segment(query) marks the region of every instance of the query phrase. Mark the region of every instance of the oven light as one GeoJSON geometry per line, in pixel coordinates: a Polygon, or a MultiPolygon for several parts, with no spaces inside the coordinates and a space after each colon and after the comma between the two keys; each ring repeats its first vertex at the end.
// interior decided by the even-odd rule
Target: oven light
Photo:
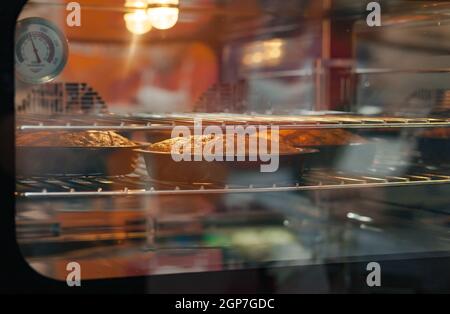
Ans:
{"type": "Polygon", "coordinates": [[[147,7],[147,5],[146,0],[126,0],[125,5],[126,8],[142,9],[146,9],[147,7]]]}
{"type": "Polygon", "coordinates": [[[124,19],[126,24],[127,29],[132,33],[137,35],[141,35],[146,33],[150,31],[152,27],[152,24],[149,19],[147,15],[145,10],[141,9],[139,9],[131,13],[127,13],[124,15],[124,19]]]}
{"type": "Polygon", "coordinates": [[[170,29],[177,23],[179,15],[179,0],[148,0],[148,9],[147,13],[153,27],[162,30],[170,29]]]}

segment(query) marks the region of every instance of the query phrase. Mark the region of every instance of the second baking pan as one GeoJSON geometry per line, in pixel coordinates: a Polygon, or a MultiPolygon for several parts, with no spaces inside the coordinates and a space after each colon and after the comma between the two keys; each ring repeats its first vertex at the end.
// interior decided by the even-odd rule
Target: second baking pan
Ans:
{"type": "Polygon", "coordinates": [[[136,167],[139,154],[134,150],[142,146],[136,145],[137,146],[115,147],[44,147],[18,146],[16,149],[16,174],[20,176],[48,176],[71,175],[77,175],[81,176],[94,175],[114,176],[123,175],[133,172],[136,167]]]}
{"type": "Polygon", "coordinates": [[[431,166],[435,166],[439,167],[445,165],[450,165],[450,138],[432,138],[422,137],[418,139],[418,149],[420,153],[422,161],[427,165],[431,166]]]}
{"type": "Polygon", "coordinates": [[[333,145],[307,146],[307,148],[314,149],[319,152],[313,158],[309,158],[305,166],[308,168],[321,168],[346,171],[349,172],[364,172],[372,166],[376,155],[376,145],[372,143],[361,143],[361,144],[333,145]]]}

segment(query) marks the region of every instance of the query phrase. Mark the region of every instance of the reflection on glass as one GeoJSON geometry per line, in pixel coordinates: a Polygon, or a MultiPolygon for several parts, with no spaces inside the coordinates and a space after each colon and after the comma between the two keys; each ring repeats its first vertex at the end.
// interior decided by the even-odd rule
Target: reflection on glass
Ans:
{"type": "Polygon", "coordinates": [[[149,8],[147,13],[150,20],[153,26],[158,29],[163,30],[169,29],[173,27],[177,23],[179,15],[179,11],[178,7],[179,1],[177,0],[149,0],[148,2],[149,8]]]}
{"type": "Polygon", "coordinates": [[[125,19],[127,29],[132,33],[137,35],[141,35],[146,33],[150,31],[152,27],[152,25],[147,16],[145,10],[141,10],[139,9],[134,12],[130,13],[126,13],[124,16],[124,21],[125,19]]]}
{"type": "Polygon", "coordinates": [[[273,66],[278,64],[283,56],[284,46],[284,42],[280,39],[273,39],[265,41],[259,41],[251,44],[247,46],[244,50],[244,55],[242,61],[243,65],[249,67],[261,66],[265,66],[269,65],[273,66]]]}

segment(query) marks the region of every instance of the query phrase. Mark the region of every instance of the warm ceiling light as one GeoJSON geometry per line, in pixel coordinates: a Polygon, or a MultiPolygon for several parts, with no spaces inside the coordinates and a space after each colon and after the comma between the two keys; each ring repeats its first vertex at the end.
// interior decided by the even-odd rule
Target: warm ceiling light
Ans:
{"type": "Polygon", "coordinates": [[[126,8],[144,9],[148,8],[147,7],[147,1],[145,0],[126,0],[125,5],[126,8]]]}
{"type": "Polygon", "coordinates": [[[152,24],[155,28],[163,30],[172,28],[176,24],[178,20],[179,14],[179,0],[148,0],[148,16],[152,24]]]}
{"type": "Polygon", "coordinates": [[[132,33],[137,35],[141,35],[146,33],[150,31],[152,27],[152,24],[149,19],[144,9],[138,9],[131,13],[128,13],[124,14],[124,18],[126,25],[127,29],[132,33]]]}

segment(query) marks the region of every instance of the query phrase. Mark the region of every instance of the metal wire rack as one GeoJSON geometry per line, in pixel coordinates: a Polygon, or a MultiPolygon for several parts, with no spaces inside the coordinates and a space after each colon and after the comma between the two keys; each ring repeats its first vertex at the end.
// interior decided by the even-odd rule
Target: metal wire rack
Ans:
{"type": "Polygon", "coordinates": [[[297,182],[258,183],[247,185],[226,185],[210,183],[199,183],[185,184],[155,181],[147,176],[143,168],[139,168],[134,174],[116,177],[67,177],[37,178],[18,178],[16,182],[17,186],[17,196],[27,198],[50,198],[118,196],[151,196],[174,195],[211,194],[281,192],[350,189],[425,185],[450,184],[450,169],[428,169],[424,167],[417,167],[404,176],[390,175],[385,170],[373,169],[364,174],[360,173],[351,174],[342,172],[316,169],[308,172],[297,182]]]}
{"type": "Polygon", "coordinates": [[[170,130],[177,125],[183,125],[191,128],[195,127],[197,119],[201,118],[202,126],[213,125],[223,126],[232,125],[275,125],[282,129],[329,128],[355,128],[359,129],[382,128],[417,128],[450,127],[450,118],[413,118],[345,116],[305,116],[295,115],[291,116],[251,115],[237,114],[221,115],[195,114],[151,115],[123,115],[107,114],[91,116],[69,115],[24,115],[17,115],[17,130],[22,131],[55,130],[112,130],[121,131],[170,130]]]}

